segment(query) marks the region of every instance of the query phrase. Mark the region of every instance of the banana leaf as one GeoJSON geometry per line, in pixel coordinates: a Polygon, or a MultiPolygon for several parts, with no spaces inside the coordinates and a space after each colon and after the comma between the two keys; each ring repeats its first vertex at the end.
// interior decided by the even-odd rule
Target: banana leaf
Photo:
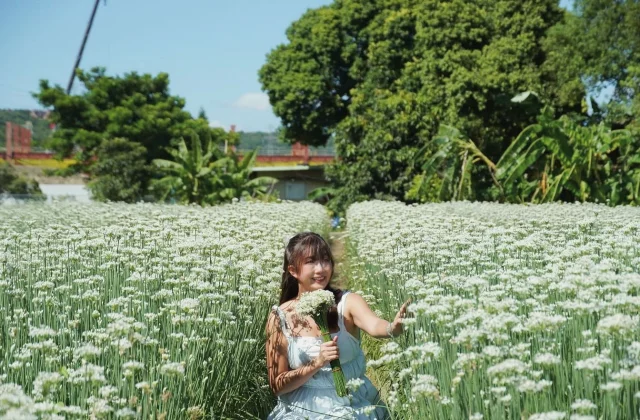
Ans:
{"type": "Polygon", "coordinates": [[[545,152],[546,148],[541,144],[540,140],[536,140],[529,147],[526,152],[506,161],[506,167],[498,167],[496,174],[497,179],[504,179],[503,185],[507,186],[513,184],[518,179],[522,177],[525,172],[532,164],[536,162],[541,155],[545,152]]]}

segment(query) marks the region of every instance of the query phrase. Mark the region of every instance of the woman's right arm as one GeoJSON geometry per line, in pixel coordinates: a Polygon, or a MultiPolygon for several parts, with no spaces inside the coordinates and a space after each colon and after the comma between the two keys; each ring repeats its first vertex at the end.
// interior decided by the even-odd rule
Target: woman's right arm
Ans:
{"type": "Polygon", "coordinates": [[[338,349],[335,340],[321,344],[320,355],[310,363],[294,370],[290,370],[287,357],[288,347],[287,339],[282,332],[277,314],[271,313],[267,323],[267,333],[266,350],[268,375],[269,385],[276,396],[290,392],[300,387],[305,383],[328,362],[339,357],[338,349]]]}

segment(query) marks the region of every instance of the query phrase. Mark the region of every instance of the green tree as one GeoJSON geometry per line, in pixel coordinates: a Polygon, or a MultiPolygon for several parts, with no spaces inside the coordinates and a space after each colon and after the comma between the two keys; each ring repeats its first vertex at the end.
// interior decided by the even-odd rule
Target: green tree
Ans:
{"type": "Polygon", "coordinates": [[[40,91],[33,95],[42,105],[52,108],[51,121],[57,124],[57,129],[49,141],[49,146],[62,158],[76,152],[76,159],[80,162],[71,169],[89,171],[98,148],[104,140],[123,138],[143,146],[147,151],[146,162],[150,163],[154,159],[168,157],[166,150],[175,141],[190,132],[195,132],[201,136],[208,135],[220,142],[224,142],[225,132],[221,129],[211,129],[206,119],[200,118],[194,119],[189,112],[184,110],[185,100],[169,94],[169,77],[165,72],[154,76],[147,74],[127,73],[122,77],[107,76],[104,68],[94,68],[87,72],[78,70],[78,80],[84,85],[85,91],[79,95],[67,95],[61,86],[52,87],[47,80],[40,81],[40,91]]]}
{"type": "MultiPolygon", "coordinates": [[[[266,64],[259,70],[259,78],[270,99],[275,114],[281,118],[282,124],[280,135],[291,142],[299,141],[312,146],[320,146],[325,144],[331,135],[334,126],[347,116],[352,90],[356,85],[356,80],[351,73],[359,51],[357,47],[359,32],[364,28],[368,6],[363,6],[361,11],[354,10],[348,15],[342,15],[345,10],[334,5],[309,10],[285,31],[290,43],[276,47],[269,55],[266,64]],[[354,14],[363,15],[364,20],[359,27],[354,14]]],[[[351,4],[356,2],[345,2],[351,4]]]]}
{"type": "Polygon", "coordinates": [[[574,0],[572,9],[567,13],[565,20],[551,30],[546,41],[546,48],[550,57],[549,70],[559,78],[559,87],[565,92],[582,88],[587,90],[591,96],[597,97],[603,89],[613,89],[613,95],[607,106],[605,115],[614,128],[621,128],[631,123],[638,129],[638,115],[640,115],[640,98],[637,94],[640,88],[640,3],[636,0],[574,0]]]}
{"type": "Polygon", "coordinates": [[[433,144],[426,144],[416,155],[416,160],[422,162],[422,172],[414,177],[410,188],[407,192],[405,198],[412,201],[428,202],[475,199],[475,189],[473,176],[475,164],[487,165],[494,183],[500,192],[500,198],[504,198],[504,192],[502,186],[495,177],[496,165],[480,151],[474,142],[463,135],[457,128],[441,124],[438,134],[433,138],[433,144]],[[435,151],[430,151],[431,147],[435,147],[435,151]]]}
{"type": "MultiPolygon", "coordinates": [[[[332,202],[337,209],[351,202],[374,197],[403,199],[420,169],[413,159],[418,150],[431,143],[431,153],[437,149],[432,140],[441,123],[457,127],[468,138],[472,138],[480,151],[491,160],[497,160],[513,138],[525,127],[535,121],[536,113],[524,113],[509,100],[515,91],[536,90],[560,113],[579,109],[580,100],[571,95],[559,95],[555,76],[545,68],[547,57],[543,43],[547,31],[564,17],[555,0],[377,0],[365,2],[360,0],[336,0],[331,5],[308,11],[287,30],[288,43],[273,50],[260,72],[260,79],[277,115],[281,118],[285,138],[314,145],[322,144],[334,136],[338,158],[326,173],[341,191],[332,202]]],[[[483,165],[476,165],[477,199],[493,198],[485,194],[493,183],[490,172],[483,165]]]]}
{"type": "Polygon", "coordinates": [[[596,125],[584,126],[566,116],[554,120],[552,110],[545,106],[536,123],[524,129],[516,138],[496,164],[495,176],[502,184],[511,202],[548,202],[557,200],[606,203],[611,205],[626,204],[640,204],[640,157],[637,153],[640,143],[627,129],[613,130],[603,122],[596,125]]]}
{"type": "Polygon", "coordinates": [[[19,199],[26,200],[43,200],[47,198],[42,192],[37,181],[33,179],[29,179],[19,174],[12,165],[7,162],[0,163],[0,202],[5,194],[14,196],[19,199]]]}
{"type": "Polygon", "coordinates": [[[198,114],[198,118],[201,119],[208,121],[208,118],[204,109],[204,108],[201,107],[199,110],[198,114]]]}
{"type": "Polygon", "coordinates": [[[145,194],[151,171],[150,166],[146,163],[147,151],[141,144],[131,142],[121,138],[104,140],[96,152],[97,159],[92,168],[93,180],[88,183],[93,199],[99,201],[119,201],[131,203],[140,201],[145,194]]]}

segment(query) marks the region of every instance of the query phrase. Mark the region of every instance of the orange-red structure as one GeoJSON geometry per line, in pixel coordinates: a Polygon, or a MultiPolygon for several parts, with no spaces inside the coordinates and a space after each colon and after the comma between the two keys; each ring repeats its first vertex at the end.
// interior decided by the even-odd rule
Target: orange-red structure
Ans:
{"type": "Polygon", "coordinates": [[[5,127],[6,133],[6,157],[14,159],[16,154],[21,155],[31,153],[31,146],[32,134],[30,130],[18,124],[7,122],[5,127]]]}
{"type": "MultiPolygon", "coordinates": [[[[335,157],[331,155],[310,155],[308,146],[297,143],[292,146],[291,154],[287,155],[258,155],[256,158],[256,163],[261,164],[290,163],[291,165],[300,164],[317,164],[319,165],[331,162],[335,157]]],[[[30,133],[29,131],[29,144],[28,149],[16,149],[7,147],[7,152],[0,152],[0,158],[7,159],[11,158],[15,160],[24,159],[53,159],[53,153],[49,152],[30,152],[30,133]]]]}

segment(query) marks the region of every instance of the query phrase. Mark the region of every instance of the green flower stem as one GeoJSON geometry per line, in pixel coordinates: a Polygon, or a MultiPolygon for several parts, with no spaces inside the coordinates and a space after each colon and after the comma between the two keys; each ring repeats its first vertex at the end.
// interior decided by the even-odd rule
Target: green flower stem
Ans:
{"type": "MultiPolygon", "coordinates": [[[[330,362],[337,394],[340,397],[346,397],[347,395],[346,383],[339,359],[337,359],[330,362]]],[[[325,343],[331,341],[331,336],[329,332],[327,317],[326,311],[318,316],[314,316],[314,320],[321,330],[321,334],[325,343]]]]}

